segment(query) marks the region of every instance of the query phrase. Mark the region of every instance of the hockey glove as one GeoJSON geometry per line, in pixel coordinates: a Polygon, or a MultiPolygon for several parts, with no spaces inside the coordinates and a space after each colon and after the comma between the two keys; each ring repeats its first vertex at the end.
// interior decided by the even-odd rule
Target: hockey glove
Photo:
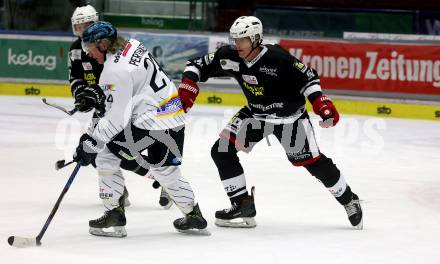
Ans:
{"type": "Polygon", "coordinates": [[[105,95],[99,85],[95,85],[91,87],[86,87],[82,89],[82,91],[75,93],[75,107],[81,112],[88,112],[95,108],[98,112],[104,112],[105,108],[105,95]]]}
{"type": "Polygon", "coordinates": [[[97,153],[101,152],[104,148],[104,144],[98,144],[97,141],[87,134],[83,134],[80,139],[79,143],[73,156],[73,161],[78,162],[82,160],[83,164],[83,166],[87,166],[94,161],[97,155],[97,153]]]}
{"type": "Polygon", "coordinates": [[[339,114],[331,100],[326,96],[325,95],[321,95],[314,100],[312,104],[315,115],[316,114],[318,115],[324,120],[319,122],[319,125],[324,128],[326,128],[334,126],[338,123],[339,119],[339,114]]]}
{"type": "Polygon", "coordinates": [[[183,78],[183,79],[180,85],[179,84],[178,92],[182,105],[183,110],[187,113],[193,105],[199,93],[199,88],[196,82],[188,78],[183,78]]]}
{"type": "Polygon", "coordinates": [[[72,84],[71,91],[73,96],[76,100],[77,95],[83,91],[87,86],[87,83],[84,81],[80,81],[76,82],[73,86],[72,84]]]}

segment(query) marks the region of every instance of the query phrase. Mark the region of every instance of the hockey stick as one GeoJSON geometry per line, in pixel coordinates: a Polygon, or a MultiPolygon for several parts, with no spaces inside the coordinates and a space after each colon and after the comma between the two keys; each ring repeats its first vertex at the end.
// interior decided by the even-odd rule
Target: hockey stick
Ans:
{"type": "Polygon", "coordinates": [[[10,236],[8,239],[8,244],[15,247],[22,248],[34,246],[41,246],[41,240],[49,225],[54,217],[63,198],[66,193],[69,189],[72,183],[82,164],[81,160],[76,166],[69,178],[59,197],[52,210],[43,227],[38,235],[34,238],[30,238],[15,236],[10,236]]]}
{"type": "Polygon", "coordinates": [[[46,98],[42,98],[43,103],[49,106],[53,107],[62,111],[71,116],[77,112],[79,110],[76,107],[71,110],[67,110],[67,109],[55,103],[48,102],[46,98]]]}
{"type": "Polygon", "coordinates": [[[73,160],[71,161],[66,163],[65,160],[58,160],[55,165],[55,169],[58,170],[63,168],[73,163],[75,161],[73,160]]]}

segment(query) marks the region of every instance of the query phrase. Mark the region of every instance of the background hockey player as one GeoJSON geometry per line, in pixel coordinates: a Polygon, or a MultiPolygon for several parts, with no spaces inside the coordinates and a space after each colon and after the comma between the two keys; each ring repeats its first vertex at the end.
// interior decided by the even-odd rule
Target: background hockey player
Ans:
{"type": "MultiPolygon", "coordinates": [[[[69,55],[69,83],[70,81],[72,95],[75,99],[75,107],[81,112],[88,112],[94,109],[95,102],[94,89],[101,89],[98,87],[99,79],[104,65],[98,63],[95,59],[88,56],[82,49],[81,44],[81,40],[83,32],[88,26],[94,22],[98,21],[99,17],[97,12],[93,6],[89,5],[77,7],[74,11],[71,18],[72,28],[74,35],[79,37],[71,44],[69,55]]],[[[121,162],[121,167],[135,172],[143,176],[149,171],[141,167],[137,170],[135,169],[138,165],[128,160],[123,159],[121,162]]],[[[159,201],[160,205],[167,209],[172,205],[172,201],[170,200],[168,195],[162,187],[159,201]]],[[[129,206],[128,193],[125,188],[124,193],[125,201],[124,199],[125,206],[129,206]]]]}
{"type": "Polygon", "coordinates": [[[139,41],[132,39],[128,40],[117,36],[117,31],[110,23],[99,21],[89,26],[83,33],[82,44],[88,54],[104,66],[99,83],[102,90],[96,93],[94,107],[101,114],[93,129],[82,135],[74,157],[75,161],[82,161],[86,166],[95,158],[100,181],[100,194],[106,211],[102,217],[89,222],[90,232],[95,235],[122,237],[126,235],[125,227],[126,221],[123,204],[121,200],[124,186],[124,178],[120,168],[121,158],[133,160],[140,166],[144,167],[146,162],[156,179],[167,191],[184,216],[174,221],[174,227],[179,231],[185,232],[189,231],[206,232],[207,223],[194,200],[193,190],[188,182],[181,174],[180,168],[184,139],[184,112],[175,86],[151,54],[139,41]],[[148,157],[144,157],[139,154],[148,148],[148,157]],[[106,232],[101,229],[113,227],[115,232],[106,232]]]}
{"type": "Polygon", "coordinates": [[[305,97],[312,103],[314,112],[322,118],[321,126],[328,127],[336,125],[339,119],[339,115],[331,100],[322,93],[317,72],[304,64],[277,45],[262,45],[263,30],[261,21],[252,15],[237,18],[230,29],[231,44],[220,48],[216,52],[189,61],[184,71],[179,93],[185,112],[191,108],[199,92],[196,82],[203,82],[214,76],[229,76],[236,79],[247,99],[248,105],[244,107],[231,119],[212,148],[211,155],[217,167],[225,190],[233,207],[215,212],[216,224],[220,226],[243,227],[256,227],[254,217],[256,213],[252,189],[249,196],[246,186],[245,175],[237,155],[238,151],[250,152],[255,144],[267,136],[272,134],[280,141],[290,162],[295,166],[303,166],[314,176],[322,182],[345,209],[352,225],[362,229],[362,213],[358,196],[351,191],[344,178],[332,160],[320,152],[315,139],[313,129],[305,105],[305,97]]]}

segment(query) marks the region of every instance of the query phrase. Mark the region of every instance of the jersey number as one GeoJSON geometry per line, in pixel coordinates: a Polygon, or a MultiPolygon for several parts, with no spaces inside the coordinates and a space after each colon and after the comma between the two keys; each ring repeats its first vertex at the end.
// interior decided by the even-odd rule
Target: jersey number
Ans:
{"type": "Polygon", "coordinates": [[[152,64],[153,71],[150,83],[151,88],[156,92],[157,92],[167,86],[171,81],[170,79],[163,70],[162,68],[151,54],[149,53],[147,58],[145,58],[144,63],[144,67],[145,67],[147,71],[148,69],[152,64]],[[159,77],[156,81],[158,70],[163,73],[164,78],[159,77]],[[161,82],[161,86],[157,86],[157,81],[162,81],[161,82]],[[147,63],[150,62],[151,64],[147,63]]]}

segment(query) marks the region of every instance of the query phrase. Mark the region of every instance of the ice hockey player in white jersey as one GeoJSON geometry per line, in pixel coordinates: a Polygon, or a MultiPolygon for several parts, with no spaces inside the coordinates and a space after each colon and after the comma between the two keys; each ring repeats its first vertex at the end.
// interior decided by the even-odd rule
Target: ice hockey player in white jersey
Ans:
{"type": "Polygon", "coordinates": [[[83,33],[82,46],[86,52],[104,66],[98,83],[102,89],[90,94],[92,101],[96,102],[94,107],[100,115],[86,134],[82,135],[74,156],[75,160],[87,166],[95,157],[100,183],[100,195],[106,211],[102,217],[89,222],[90,233],[94,235],[124,237],[126,221],[122,197],[124,186],[124,179],[120,166],[121,158],[136,160],[139,166],[148,166],[157,181],[164,187],[185,217],[174,220],[174,226],[178,231],[206,234],[207,223],[194,199],[194,193],[189,183],[181,174],[180,167],[184,142],[185,116],[176,87],[156,61],[150,52],[138,41],[134,39],[127,40],[117,36],[116,28],[108,22],[98,21],[89,26],[83,33]],[[107,147],[111,141],[120,146],[116,149],[107,147]],[[142,156],[141,152],[148,149],[148,157],[142,156]],[[107,232],[102,229],[112,227],[114,232],[107,232]]]}
{"type": "MultiPolygon", "coordinates": [[[[73,13],[71,19],[73,34],[78,37],[71,45],[69,52],[69,79],[72,95],[75,99],[75,107],[80,112],[88,112],[92,110],[95,102],[88,97],[92,89],[101,89],[98,85],[103,66],[94,59],[89,56],[82,50],[81,41],[83,31],[91,24],[99,20],[98,13],[92,5],[84,5],[76,8],[73,13]],[[90,100],[82,100],[87,97],[90,100]]],[[[141,176],[146,176],[148,172],[148,168],[139,167],[135,161],[125,159],[121,159],[121,168],[125,170],[129,170],[141,176]]],[[[162,187],[159,203],[163,208],[167,209],[171,207],[172,203],[167,194],[162,187]]],[[[124,204],[126,207],[130,205],[127,188],[124,188],[124,204]]],[[[157,187],[158,183],[156,180],[152,186],[157,187]]],[[[95,166],[94,160],[91,165],[95,166]]]]}

